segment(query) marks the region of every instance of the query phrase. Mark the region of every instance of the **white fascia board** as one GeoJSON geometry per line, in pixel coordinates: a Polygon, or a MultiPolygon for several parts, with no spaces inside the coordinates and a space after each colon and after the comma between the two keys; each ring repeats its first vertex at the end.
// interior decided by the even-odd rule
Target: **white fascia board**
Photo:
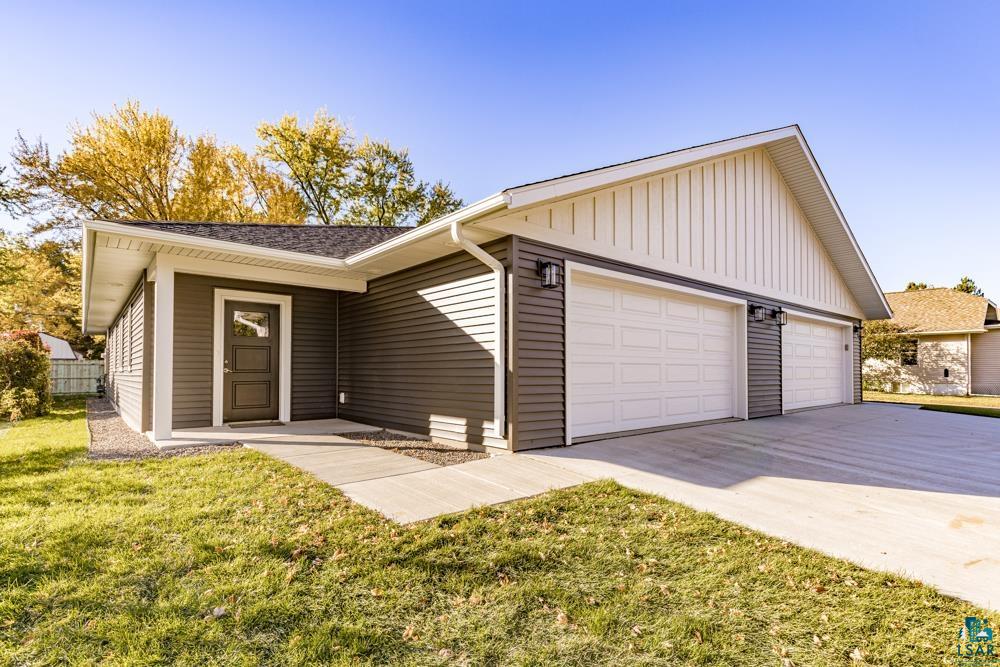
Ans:
{"type": "Polygon", "coordinates": [[[222,252],[260,259],[283,261],[309,266],[338,269],[346,269],[347,265],[344,259],[322,257],[306,253],[267,248],[246,244],[205,238],[181,233],[135,227],[125,224],[103,221],[83,221],[83,229],[115,234],[163,244],[176,245],[214,252],[222,252]]]}
{"type": "Polygon", "coordinates": [[[81,328],[84,333],[99,333],[96,331],[89,331],[89,314],[90,294],[92,282],[94,248],[96,241],[96,232],[88,229],[84,225],[84,230],[82,246],[81,289],[81,302],[82,313],[81,328]]]}
{"type": "Polygon", "coordinates": [[[509,205],[509,198],[506,193],[502,192],[485,198],[427,224],[348,257],[345,261],[348,268],[354,268],[380,258],[385,255],[416,242],[430,238],[438,234],[450,233],[450,228],[454,223],[465,224],[474,219],[505,208],[509,205]]]}
{"type": "Polygon", "coordinates": [[[966,334],[973,334],[984,333],[987,331],[988,327],[981,329],[946,330],[942,331],[931,331],[903,332],[903,334],[914,337],[929,336],[951,335],[966,334]]]}
{"type": "Polygon", "coordinates": [[[581,192],[606,186],[693,163],[708,160],[775,141],[798,135],[796,127],[790,126],[773,130],[672,152],[662,155],[559,178],[513,188],[506,191],[510,198],[510,208],[514,209],[537,204],[546,201],[571,196],[581,192]]]}
{"type": "Polygon", "coordinates": [[[780,308],[789,315],[803,319],[807,319],[827,323],[834,325],[848,327],[853,327],[854,323],[850,321],[843,320],[816,314],[805,311],[789,308],[780,308]]]}

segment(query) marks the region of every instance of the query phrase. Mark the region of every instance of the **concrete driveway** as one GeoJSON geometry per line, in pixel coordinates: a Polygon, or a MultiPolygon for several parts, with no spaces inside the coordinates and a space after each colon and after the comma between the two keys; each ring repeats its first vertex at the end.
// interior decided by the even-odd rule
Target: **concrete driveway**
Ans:
{"type": "Polygon", "coordinates": [[[526,455],[589,477],[612,478],[629,487],[657,494],[808,547],[873,568],[902,574],[929,584],[946,593],[989,608],[1000,609],[1000,419],[935,412],[908,407],[871,403],[802,412],[786,416],[690,428],[607,440],[526,455]]]}

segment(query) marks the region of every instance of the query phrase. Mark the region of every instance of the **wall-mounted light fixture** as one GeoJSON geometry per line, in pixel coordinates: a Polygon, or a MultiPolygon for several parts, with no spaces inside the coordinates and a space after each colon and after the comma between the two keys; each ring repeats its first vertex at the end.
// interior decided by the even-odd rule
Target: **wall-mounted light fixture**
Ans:
{"type": "Polygon", "coordinates": [[[853,333],[856,334],[860,333],[862,330],[862,326],[858,324],[854,324],[853,327],[853,333]]]}
{"type": "Polygon", "coordinates": [[[551,289],[558,288],[562,283],[562,266],[553,262],[547,262],[539,259],[537,263],[537,272],[541,279],[541,286],[546,289],[551,289]]]}
{"type": "Polygon", "coordinates": [[[773,311],[773,315],[774,319],[779,326],[785,326],[787,323],[787,314],[783,309],[778,308],[773,311]]]}
{"type": "Polygon", "coordinates": [[[748,312],[753,316],[753,321],[759,322],[765,320],[766,316],[766,309],[764,306],[755,304],[748,304],[748,312]]]}

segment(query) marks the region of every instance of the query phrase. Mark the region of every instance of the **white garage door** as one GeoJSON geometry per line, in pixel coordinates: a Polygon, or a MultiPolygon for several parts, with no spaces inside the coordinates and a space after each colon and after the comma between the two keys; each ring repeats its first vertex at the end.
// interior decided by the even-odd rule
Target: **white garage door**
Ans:
{"type": "Polygon", "coordinates": [[[732,304],[619,281],[576,274],[571,279],[567,333],[569,357],[570,409],[571,430],[573,437],[633,430],[690,422],[733,417],[736,411],[735,332],[732,304]]]}
{"type": "Polygon", "coordinates": [[[782,370],[783,406],[786,410],[842,403],[845,399],[845,359],[848,352],[844,350],[846,327],[797,317],[788,316],[788,324],[782,329],[782,370]]]}

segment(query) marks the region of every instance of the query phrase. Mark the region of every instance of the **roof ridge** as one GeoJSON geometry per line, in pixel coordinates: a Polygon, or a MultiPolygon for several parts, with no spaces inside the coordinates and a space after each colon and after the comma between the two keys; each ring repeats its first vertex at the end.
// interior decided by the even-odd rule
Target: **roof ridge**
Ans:
{"type": "MultiPolygon", "coordinates": [[[[966,294],[969,296],[977,296],[957,289],[953,287],[929,287],[925,288],[910,290],[898,290],[885,292],[885,294],[902,294],[944,290],[953,291],[960,294],[966,294]]],[[[986,297],[978,297],[982,299],[986,297]]]]}

